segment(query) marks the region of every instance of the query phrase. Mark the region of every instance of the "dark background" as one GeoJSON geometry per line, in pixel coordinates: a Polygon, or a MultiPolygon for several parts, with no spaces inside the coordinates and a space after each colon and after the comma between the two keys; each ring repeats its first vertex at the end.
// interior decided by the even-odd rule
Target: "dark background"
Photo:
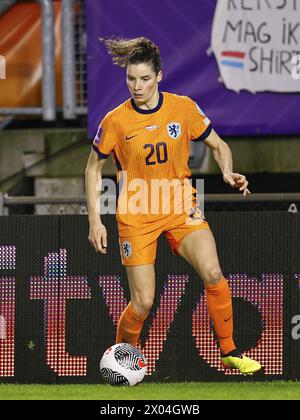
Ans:
{"type": "MultiPolygon", "coordinates": [[[[16,270],[0,270],[0,277],[14,276],[16,284],[15,329],[15,376],[11,378],[1,378],[2,382],[78,383],[83,382],[100,383],[99,362],[105,349],[114,343],[115,327],[110,317],[98,283],[99,274],[118,274],[126,297],[129,301],[125,270],[120,261],[117,230],[114,216],[102,216],[108,231],[108,256],[102,256],[95,253],[88,243],[88,221],[86,216],[5,216],[0,218],[0,246],[13,244],[16,248],[16,270]],[[66,350],[71,355],[87,356],[87,375],[83,377],[58,376],[46,365],[46,349],[44,333],[44,301],[30,299],[30,276],[44,276],[44,258],[51,252],[57,252],[61,249],[67,249],[67,275],[86,276],[92,299],[69,299],[66,308],[66,350]]],[[[222,269],[226,276],[242,273],[261,281],[263,273],[277,273],[283,275],[283,359],[283,375],[271,375],[259,374],[260,380],[283,379],[300,379],[300,341],[292,338],[292,317],[300,313],[300,292],[295,274],[300,273],[300,214],[255,212],[229,213],[207,213],[206,217],[215,235],[222,269]]],[[[188,274],[189,280],[176,313],[154,373],[145,380],[175,381],[194,380],[242,380],[240,376],[225,375],[210,366],[199,357],[192,332],[192,313],[204,291],[202,283],[192,268],[180,258],[172,255],[163,235],[159,241],[156,265],[157,283],[156,300],[153,310],[146,322],[141,336],[142,344],[146,340],[151,321],[159,303],[159,296],[168,274],[188,274]]],[[[235,339],[241,350],[246,351],[257,345],[266,321],[261,319],[259,307],[241,298],[233,298],[235,329],[235,339]]],[[[273,307],[274,314],[281,309],[273,307]]],[[[272,351],[271,343],[266,351],[272,351]]]]}

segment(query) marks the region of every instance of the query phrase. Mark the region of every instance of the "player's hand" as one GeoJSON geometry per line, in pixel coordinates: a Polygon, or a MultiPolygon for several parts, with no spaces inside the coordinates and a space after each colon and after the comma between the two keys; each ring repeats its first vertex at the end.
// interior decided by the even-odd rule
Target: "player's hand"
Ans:
{"type": "Polygon", "coordinates": [[[243,193],[243,197],[249,194],[251,194],[248,188],[247,188],[249,184],[245,176],[237,173],[231,173],[233,172],[224,174],[223,175],[224,182],[228,183],[231,187],[235,188],[239,188],[239,191],[243,193]]]}
{"type": "Polygon", "coordinates": [[[103,254],[107,254],[107,232],[105,227],[102,223],[99,223],[95,224],[91,224],[90,226],[88,239],[91,245],[94,247],[95,251],[103,254]]]}

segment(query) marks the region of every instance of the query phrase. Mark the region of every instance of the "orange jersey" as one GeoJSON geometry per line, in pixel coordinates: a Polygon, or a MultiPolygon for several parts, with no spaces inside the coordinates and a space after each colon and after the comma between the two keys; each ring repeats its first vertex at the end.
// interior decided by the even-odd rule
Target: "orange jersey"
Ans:
{"type": "Polygon", "coordinates": [[[131,98],[126,101],[105,116],[100,125],[93,143],[93,148],[100,158],[106,158],[112,152],[117,168],[117,178],[119,189],[117,211],[117,217],[120,235],[134,236],[158,229],[177,217],[179,213],[178,204],[182,204],[195,193],[195,189],[190,188],[187,194],[179,188],[189,183],[188,179],[191,174],[188,165],[190,153],[190,140],[197,141],[205,139],[212,130],[211,123],[194,101],[187,97],[164,92],[160,94],[159,102],[156,108],[149,110],[139,109],[131,98]],[[170,194],[164,188],[171,182],[170,194]]]}

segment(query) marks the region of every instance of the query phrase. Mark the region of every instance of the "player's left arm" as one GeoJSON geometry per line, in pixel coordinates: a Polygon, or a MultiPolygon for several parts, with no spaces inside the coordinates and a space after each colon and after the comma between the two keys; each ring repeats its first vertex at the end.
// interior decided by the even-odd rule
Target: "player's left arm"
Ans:
{"type": "Polygon", "coordinates": [[[248,182],[245,176],[238,173],[233,173],[233,165],[232,154],[230,149],[226,142],[223,141],[213,129],[208,137],[203,141],[211,150],[213,154],[215,159],[219,166],[222,172],[224,181],[234,188],[238,188],[243,194],[245,196],[251,192],[248,189],[248,182]]]}

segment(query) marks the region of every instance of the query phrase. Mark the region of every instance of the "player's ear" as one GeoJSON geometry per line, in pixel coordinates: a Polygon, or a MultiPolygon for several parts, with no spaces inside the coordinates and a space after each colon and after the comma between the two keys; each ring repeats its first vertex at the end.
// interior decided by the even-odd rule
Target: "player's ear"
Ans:
{"type": "Polygon", "coordinates": [[[161,81],[163,77],[163,75],[161,69],[158,73],[157,78],[157,83],[161,82],[161,81]]]}

